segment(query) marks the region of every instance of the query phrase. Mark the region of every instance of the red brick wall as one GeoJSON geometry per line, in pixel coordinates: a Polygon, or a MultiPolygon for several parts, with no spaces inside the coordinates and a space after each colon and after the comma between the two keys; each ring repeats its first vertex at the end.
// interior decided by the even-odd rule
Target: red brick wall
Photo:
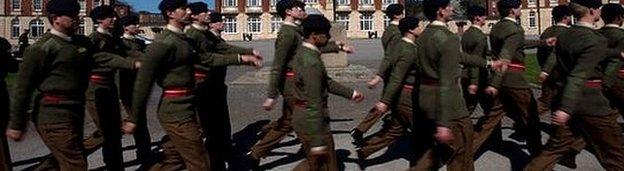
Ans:
{"type": "Polygon", "coordinates": [[[359,4],[358,0],[350,0],[350,4],[352,9],[350,10],[356,11],[358,10],[359,4]]]}
{"type": "Polygon", "coordinates": [[[382,2],[381,0],[374,0],[373,4],[374,3],[375,10],[381,10],[382,2]]]}
{"type": "Polygon", "coordinates": [[[215,4],[214,2],[215,6],[215,10],[219,12],[222,12],[222,8],[221,10],[222,4],[222,0],[214,0],[215,4]]]}
{"type": "Polygon", "coordinates": [[[246,0],[238,0],[238,8],[239,12],[245,12],[246,4],[246,0]]]}
{"type": "Polygon", "coordinates": [[[32,0],[22,0],[22,4],[21,8],[22,12],[22,15],[32,15],[33,9],[31,8],[33,8],[32,4],[32,0]]]}

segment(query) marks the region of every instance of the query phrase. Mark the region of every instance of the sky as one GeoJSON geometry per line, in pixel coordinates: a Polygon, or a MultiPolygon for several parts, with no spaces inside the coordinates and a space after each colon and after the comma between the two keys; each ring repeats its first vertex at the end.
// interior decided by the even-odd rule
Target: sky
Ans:
{"type": "MultiPolygon", "coordinates": [[[[143,11],[158,12],[158,4],[159,4],[161,0],[122,0],[128,3],[137,11],[143,11]]],[[[195,2],[202,1],[208,4],[209,8],[212,9],[214,8],[214,0],[188,0],[189,4],[191,2],[195,2]]]]}

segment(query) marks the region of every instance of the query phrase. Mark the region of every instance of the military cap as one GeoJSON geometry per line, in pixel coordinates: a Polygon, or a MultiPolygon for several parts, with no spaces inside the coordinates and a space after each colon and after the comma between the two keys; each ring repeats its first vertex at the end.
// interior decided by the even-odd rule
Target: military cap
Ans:
{"type": "Polygon", "coordinates": [[[158,8],[160,11],[172,11],[176,9],[181,7],[185,7],[188,5],[187,0],[162,0],[159,5],[158,8]]]}
{"type": "Polygon", "coordinates": [[[616,20],[618,17],[622,17],[623,14],[624,16],[624,8],[619,4],[610,3],[603,6],[602,5],[601,13],[601,17],[607,24],[612,22],[616,20]]]}
{"type": "Polygon", "coordinates": [[[571,0],[572,3],[575,3],[588,8],[597,9],[601,7],[602,6],[602,2],[599,0],[571,0]]]}
{"type": "Polygon", "coordinates": [[[207,4],[203,2],[193,2],[195,3],[190,3],[188,6],[191,11],[193,15],[197,15],[201,13],[207,12],[209,11],[208,8],[207,4]]]}
{"type": "Polygon", "coordinates": [[[53,15],[70,16],[78,16],[80,8],[80,4],[76,1],[66,0],[52,0],[47,3],[47,4],[46,8],[48,15],[55,14],[53,15]]]}
{"type": "Polygon", "coordinates": [[[95,8],[90,12],[89,17],[93,19],[94,20],[99,20],[107,18],[117,17],[117,14],[112,6],[107,5],[103,5],[95,8]]]}
{"type": "Polygon", "coordinates": [[[474,5],[474,6],[469,7],[467,11],[466,12],[468,16],[474,17],[481,16],[485,16],[487,15],[486,10],[484,7],[478,5],[474,5]]]}
{"type": "Polygon", "coordinates": [[[552,11],[552,15],[554,20],[557,21],[559,21],[564,18],[563,17],[567,16],[571,16],[572,14],[572,12],[571,8],[567,5],[559,5],[555,7],[554,7],[552,11]]]}
{"type": "Polygon", "coordinates": [[[448,6],[450,4],[450,0],[424,0],[422,5],[423,7],[423,12],[426,18],[430,20],[435,20],[437,13],[437,11],[441,8],[448,6]]]}
{"type": "Polygon", "coordinates": [[[310,15],[303,20],[302,24],[304,35],[307,38],[311,33],[315,33],[328,34],[329,37],[329,32],[331,28],[331,24],[330,24],[329,20],[322,15],[310,15]]]}
{"type": "Polygon", "coordinates": [[[418,18],[409,16],[404,18],[399,21],[399,29],[402,34],[408,32],[408,31],[418,27],[419,25],[420,20],[418,18]]]}
{"type": "Polygon", "coordinates": [[[139,17],[135,15],[128,15],[119,19],[119,24],[123,27],[125,27],[131,25],[135,25],[139,24],[139,17]]]}
{"type": "Polygon", "coordinates": [[[506,8],[510,9],[515,8],[519,8],[521,4],[521,1],[519,0],[500,0],[497,5],[498,5],[499,8],[506,8]]]}
{"type": "Polygon", "coordinates": [[[403,14],[404,8],[404,6],[400,4],[391,4],[386,7],[386,11],[385,12],[388,17],[392,19],[395,15],[396,16],[403,14]]]}
{"type": "Polygon", "coordinates": [[[224,22],[223,21],[223,15],[221,13],[214,11],[209,14],[210,19],[210,23],[224,22]]]}

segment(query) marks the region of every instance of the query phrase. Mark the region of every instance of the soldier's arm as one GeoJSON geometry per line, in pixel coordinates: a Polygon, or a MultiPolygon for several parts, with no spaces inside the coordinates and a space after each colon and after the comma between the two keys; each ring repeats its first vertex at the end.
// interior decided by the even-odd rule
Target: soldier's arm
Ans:
{"type": "Polygon", "coordinates": [[[539,47],[548,46],[545,40],[526,40],[525,38],[524,43],[523,49],[531,49],[539,47]]]}
{"type": "MultiPolygon", "coordinates": [[[[477,67],[470,67],[468,68],[469,80],[471,84],[478,84],[480,75],[481,69],[477,67]]],[[[487,47],[487,42],[483,41],[476,41],[475,44],[474,48],[470,54],[478,55],[482,55],[486,53],[485,51],[487,47]]],[[[485,59],[485,56],[479,56],[483,59],[485,59]]]]}
{"type": "MultiPolygon", "coordinates": [[[[622,64],[622,60],[620,56],[618,55],[613,56],[609,57],[605,68],[604,71],[606,78],[611,78],[616,74],[617,74],[619,69],[620,69],[622,64]]],[[[624,37],[622,37],[618,40],[617,41],[617,45],[614,50],[620,51],[624,51],[624,37]]]]}
{"type": "Polygon", "coordinates": [[[329,41],[326,46],[320,47],[318,47],[321,52],[324,53],[337,53],[341,51],[341,49],[337,42],[333,41],[329,41]]]}
{"type": "Polygon", "coordinates": [[[327,146],[324,140],[324,117],[322,111],[324,107],[322,94],[323,94],[322,80],[325,79],[326,75],[324,75],[323,64],[317,60],[313,60],[299,59],[299,63],[301,68],[298,72],[301,76],[303,83],[305,91],[305,100],[307,105],[305,110],[306,114],[305,117],[305,121],[306,129],[311,137],[311,147],[327,146]]]}
{"type": "Polygon", "coordinates": [[[46,64],[45,59],[48,55],[48,52],[38,47],[33,47],[31,46],[25,50],[23,57],[24,60],[18,73],[18,78],[14,90],[13,103],[11,107],[11,115],[9,123],[9,128],[16,130],[25,130],[29,116],[27,113],[31,101],[31,97],[36,87],[43,80],[43,72],[46,64]]]}
{"type": "Polygon", "coordinates": [[[345,98],[350,99],[353,97],[354,90],[351,88],[345,86],[335,81],[328,76],[325,78],[327,79],[328,87],[328,92],[345,98]]]}
{"type": "Polygon", "coordinates": [[[416,54],[409,53],[410,50],[404,49],[399,56],[399,58],[389,78],[388,77],[387,85],[383,91],[382,97],[380,101],[388,105],[391,104],[401,91],[405,77],[413,64],[414,64],[414,59],[416,54]]]}
{"type": "MultiPolygon", "coordinates": [[[[524,38],[521,32],[515,32],[509,36],[505,39],[504,44],[498,57],[500,59],[511,61],[516,50],[516,49],[521,48],[521,42],[522,42],[524,38]]],[[[507,71],[503,72],[495,72],[491,80],[490,85],[496,88],[500,87],[502,83],[502,78],[504,74],[506,74],[507,71]]]]}
{"type": "Polygon", "coordinates": [[[199,64],[209,67],[223,66],[234,65],[238,65],[243,64],[241,58],[239,54],[221,54],[209,52],[206,52],[198,54],[199,58],[199,64]]]}
{"type": "Polygon", "coordinates": [[[292,33],[284,32],[279,33],[275,43],[275,48],[273,64],[270,74],[268,90],[267,95],[268,98],[277,98],[279,95],[279,88],[282,84],[286,70],[287,64],[288,53],[295,50],[297,47],[296,41],[298,35],[292,33]]]}
{"type": "Polygon", "coordinates": [[[96,65],[104,67],[107,67],[119,69],[126,69],[131,70],[136,69],[136,65],[135,65],[138,60],[134,59],[128,59],[113,53],[105,52],[99,52],[94,54],[93,53],[93,57],[96,65]]]}
{"type": "Polygon", "coordinates": [[[607,58],[603,57],[607,54],[606,52],[610,50],[605,43],[594,40],[582,39],[578,39],[586,42],[586,46],[581,49],[585,49],[579,56],[576,64],[571,70],[569,74],[566,79],[567,80],[562,92],[563,95],[561,101],[561,105],[559,110],[561,110],[569,114],[573,114],[580,98],[582,98],[582,91],[584,87],[585,82],[589,79],[590,75],[597,66],[599,62],[607,58]],[[597,56],[597,54],[601,54],[603,56],[597,56]]]}
{"type": "Polygon", "coordinates": [[[166,63],[169,56],[173,55],[168,46],[159,42],[155,42],[149,46],[146,51],[146,55],[142,64],[137,73],[137,77],[135,81],[134,88],[132,103],[132,112],[129,113],[129,118],[132,123],[137,123],[139,117],[138,114],[145,114],[146,109],[146,105],[153,85],[155,81],[156,77],[163,68],[166,63]]]}
{"type": "Polygon", "coordinates": [[[437,124],[446,127],[448,127],[452,119],[451,108],[453,98],[459,98],[457,97],[451,97],[450,92],[451,87],[457,86],[455,82],[454,73],[458,69],[457,63],[453,62],[457,60],[452,58],[458,58],[461,54],[458,49],[460,48],[459,43],[456,39],[452,38],[446,38],[446,40],[442,40],[439,48],[438,49],[441,56],[438,62],[439,88],[438,95],[439,97],[436,103],[437,108],[439,112],[439,115],[436,115],[437,124]]]}
{"type": "Polygon", "coordinates": [[[234,45],[232,45],[226,42],[219,42],[217,43],[216,43],[215,47],[218,53],[227,54],[240,54],[253,55],[253,49],[251,48],[246,48],[234,45]]]}
{"type": "Polygon", "coordinates": [[[543,72],[547,74],[550,74],[554,68],[556,66],[557,62],[556,54],[554,50],[552,50],[547,57],[547,58],[542,69],[542,73],[543,72]]]}

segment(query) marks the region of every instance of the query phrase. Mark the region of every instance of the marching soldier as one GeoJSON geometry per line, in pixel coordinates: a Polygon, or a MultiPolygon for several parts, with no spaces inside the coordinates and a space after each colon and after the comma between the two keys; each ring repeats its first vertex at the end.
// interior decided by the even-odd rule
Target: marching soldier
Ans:
{"type": "MultiPolygon", "coordinates": [[[[191,41],[182,30],[190,23],[191,11],[187,8],[187,0],[162,0],[158,7],[168,24],[154,42],[147,47],[143,67],[138,71],[133,96],[132,108],[129,121],[124,123],[122,129],[127,133],[133,133],[140,114],[145,114],[146,106],[151,90],[152,85],[156,82],[163,90],[160,104],[158,108],[158,119],[170,139],[168,143],[172,144],[172,148],[164,150],[174,150],[182,157],[188,170],[195,171],[211,170],[208,154],[202,140],[201,128],[197,120],[194,89],[195,85],[194,70],[194,64],[201,64],[207,66],[224,66],[234,64],[260,65],[261,60],[253,56],[231,56],[223,58],[216,58],[205,53],[197,53],[191,41]]],[[[169,163],[163,163],[162,168],[167,168],[169,163]]]]}
{"type": "MultiPolygon", "coordinates": [[[[386,15],[392,19],[386,28],[381,38],[384,51],[384,56],[379,68],[378,72],[371,81],[368,82],[369,87],[374,87],[381,82],[388,79],[392,70],[398,59],[392,58],[395,57],[396,50],[389,50],[394,48],[401,40],[402,36],[398,26],[401,19],[405,17],[403,4],[391,4],[386,9],[386,15]]],[[[355,146],[363,146],[363,134],[369,130],[383,115],[383,113],[371,113],[364,118],[351,132],[355,146]]],[[[395,127],[398,129],[406,129],[401,125],[397,125],[398,121],[394,118],[390,118],[390,122],[385,124],[390,127],[395,127]]],[[[384,89],[387,84],[387,82],[384,82],[384,89]]],[[[376,142],[368,142],[376,144],[376,142]]],[[[398,111],[394,110],[392,111],[396,112],[398,111]]]]}
{"type": "MultiPolygon", "coordinates": [[[[145,41],[136,37],[139,33],[139,17],[135,15],[128,15],[119,19],[119,26],[121,26],[123,30],[122,40],[128,59],[139,60],[145,51],[146,45],[145,41]]],[[[137,128],[133,135],[137,148],[136,153],[137,159],[141,164],[142,169],[148,168],[151,162],[151,139],[148,128],[146,114],[138,114],[137,128]]],[[[119,92],[121,101],[125,111],[127,113],[131,112],[132,92],[133,94],[134,83],[136,79],[136,72],[127,70],[119,70],[119,92]]]]}
{"type": "MultiPolygon", "coordinates": [[[[93,152],[102,146],[103,159],[107,169],[112,170],[123,170],[123,159],[121,145],[121,132],[117,129],[121,127],[121,116],[118,92],[115,82],[116,69],[109,67],[96,67],[91,71],[90,76],[89,86],[87,90],[87,101],[86,106],[88,113],[94,121],[98,129],[90,137],[85,140],[85,151],[89,153],[93,152]]],[[[89,36],[92,42],[103,52],[115,53],[122,56],[126,56],[122,41],[117,36],[112,33],[116,24],[117,14],[112,6],[104,5],[92,10],[89,16],[94,21],[99,24],[96,30],[89,36]]]]}
{"type": "MultiPolygon", "coordinates": [[[[463,33],[461,42],[462,48],[465,53],[481,57],[487,60],[488,47],[487,40],[487,36],[482,29],[485,25],[487,16],[486,9],[480,6],[472,6],[467,11],[467,15],[471,22],[471,26],[463,33]]],[[[477,104],[486,105],[486,102],[483,91],[487,85],[489,75],[487,70],[476,67],[465,67],[467,78],[465,77],[462,81],[464,89],[464,95],[469,112],[472,113],[476,107],[477,104]]]]}
{"type": "Polygon", "coordinates": [[[478,125],[480,131],[476,133],[474,140],[473,149],[478,150],[481,146],[491,135],[494,130],[499,128],[499,124],[503,117],[506,111],[511,118],[515,119],[517,128],[514,134],[526,136],[527,146],[531,155],[537,154],[541,148],[541,133],[539,127],[539,117],[537,113],[537,107],[529,85],[524,76],[524,49],[534,47],[552,45],[556,38],[550,38],[544,41],[525,41],[524,31],[517,21],[521,14],[520,6],[521,4],[519,0],[501,0],[497,2],[498,11],[503,18],[498,23],[494,25],[490,33],[490,42],[493,55],[501,59],[512,61],[509,65],[509,69],[500,73],[493,74],[490,83],[484,92],[493,97],[490,111],[481,120],[482,125],[478,125]]]}
{"type": "MultiPolygon", "coordinates": [[[[8,73],[12,73],[17,71],[17,61],[14,60],[10,52],[11,48],[11,44],[4,38],[0,37],[0,57],[0,76],[0,132],[5,133],[9,119],[9,96],[5,79],[8,73]]],[[[0,134],[0,170],[12,170],[11,161],[11,157],[7,141],[7,137],[3,134],[0,134]]]]}
{"type": "Polygon", "coordinates": [[[423,30],[419,25],[420,21],[414,17],[407,17],[400,20],[398,27],[403,36],[401,40],[395,44],[394,48],[400,51],[395,52],[391,58],[396,58],[396,63],[390,75],[385,79],[387,84],[384,89],[382,99],[375,105],[374,113],[385,113],[392,104],[396,104],[397,112],[392,113],[392,120],[385,124],[381,130],[367,139],[361,148],[357,150],[359,159],[364,159],[375,152],[395,142],[397,138],[403,135],[407,132],[406,128],[411,126],[413,112],[412,111],[412,91],[417,84],[416,79],[418,75],[419,66],[413,65],[415,60],[417,47],[416,39],[423,30]]]}
{"type": "MultiPolygon", "coordinates": [[[[541,91],[541,95],[538,99],[538,111],[540,115],[550,112],[550,102],[552,99],[552,95],[553,87],[552,82],[548,78],[549,74],[556,63],[556,57],[554,54],[554,48],[552,47],[545,46],[537,48],[537,55],[538,63],[541,67],[542,71],[539,76],[540,83],[542,81],[541,91]]],[[[553,8],[552,13],[553,20],[557,23],[556,24],[548,28],[540,35],[540,39],[544,40],[551,37],[556,37],[563,32],[569,28],[572,20],[572,15],[569,6],[565,5],[560,5],[553,8]]]]}
{"type": "MultiPolygon", "coordinates": [[[[264,157],[289,133],[293,131],[292,120],[292,106],[285,101],[292,100],[293,88],[288,89],[285,85],[292,83],[292,61],[297,47],[301,45],[302,39],[302,34],[303,30],[299,24],[307,15],[304,10],[306,4],[297,0],[280,0],[276,6],[278,13],[283,19],[283,23],[275,42],[275,51],[274,58],[269,80],[269,87],[267,93],[267,98],[262,106],[266,110],[272,110],[274,105],[277,103],[277,99],[281,94],[284,100],[282,107],[282,114],[278,120],[271,123],[263,129],[263,138],[253,146],[247,155],[253,160],[253,165],[257,165],[260,158],[264,157]]],[[[331,42],[326,46],[318,48],[324,53],[344,51],[348,53],[352,53],[352,48],[341,42],[331,42]]]]}
{"type": "Polygon", "coordinates": [[[419,38],[420,45],[417,50],[418,57],[416,65],[420,67],[419,86],[418,94],[413,91],[413,95],[417,95],[419,108],[414,118],[423,118],[421,129],[427,132],[422,139],[435,139],[437,143],[427,142],[419,142],[427,145],[423,154],[417,157],[417,163],[409,170],[432,170],[447,164],[447,170],[473,170],[472,144],[473,134],[473,127],[464,101],[461,95],[460,84],[458,80],[461,76],[460,63],[470,66],[478,66],[482,67],[493,66],[500,68],[505,63],[498,61],[494,62],[486,61],[480,57],[467,55],[460,52],[460,42],[455,33],[451,32],[446,24],[454,13],[449,0],[424,0],[423,7],[425,16],[431,21],[419,38]]]}
{"type": "Polygon", "coordinates": [[[338,170],[337,158],[334,149],[334,144],[330,127],[330,118],[328,108],[327,100],[329,93],[335,94],[352,100],[356,102],[361,102],[364,98],[361,94],[332,80],[328,75],[324,65],[320,58],[321,52],[318,47],[326,46],[330,37],[329,32],[331,26],[328,20],[322,15],[311,15],[302,22],[304,42],[298,48],[293,58],[292,69],[292,74],[288,77],[293,77],[293,81],[283,86],[293,89],[293,98],[285,100],[293,109],[292,120],[294,129],[299,139],[302,143],[302,147],[305,152],[306,158],[303,162],[299,163],[293,170],[329,170],[331,171],[338,170]]]}
{"type": "MultiPolygon", "coordinates": [[[[207,140],[205,145],[211,160],[211,167],[215,170],[226,170],[225,162],[231,149],[231,129],[227,99],[227,87],[225,84],[225,79],[227,71],[227,67],[205,67],[200,65],[196,65],[195,75],[197,83],[196,82],[197,101],[198,103],[197,110],[202,128],[207,140]]],[[[218,58],[225,58],[225,56],[250,55],[259,57],[259,53],[253,49],[240,47],[227,44],[220,36],[224,28],[222,16],[220,13],[208,11],[208,7],[206,3],[202,2],[189,3],[189,7],[192,13],[191,16],[193,23],[190,28],[186,30],[186,34],[195,42],[194,46],[201,52],[205,52],[218,58]]]]}
{"type": "MultiPolygon", "coordinates": [[[[624,67],[621,59],[615,58],[611,58],[605,69],[605,95],[610,101],[612,106],[620,112],[624,117],[624,67]]],[[[598,31],[609,40],[609,47],[620,51],[624,50],[624,31],[621,27],[624,20],[624,9],[618,4],[607,4],[602,7],[601,16],[606,25],[598,31]]]]}
{"type": "Polygon", "coordinates": [[[574,146],[587,142],[589,150],[593,151],[600,164],[607,170],[624,170],[624,138],[621,133],[621,128],[617,122],[618,114],[610,108],[608,99],[603,94],[604,63],[608,62],[611,58],[620,58],[624,57],[620,49],[612,49],[608,47],[608,40],[594,30],[595,24],[600,18],[602,2],[598,0],[574,0],[569,5],[575,18],[579,18],[577,24],[559,35],[556,48],[557,62],[550,76],[555,82],[561,92],[556,92],[552,102],[553,116],[552,121],[554,126],[550,138],[543,151],[529,162],[524,170],[552,170],[556,161],[573,150],[574,146]]]}
{"type": "Polygon", "coordinates": [[[60,170],[84,170],[88,169],[82,142],[83,140],[85,92],[89,83],[90,72],[93,68],[106,67],[133,69],[139,67],[140,63],[123,59],[122,57],[109,53],[95,53],[100,50],[87,37],[80,35],[74,35],[77,28],[79,11],[80,7],[77,1],[52,0],[47,3],[46,9],[52,28],[50,32],[45,34],[38,42],[28,48],[24,54],[24,62],[19,72],[19,79],[16,86],[13,106],[7,136],[15,140],[20,140],[26,127],[28,115],[26,112],[34,90],[38,90],[41,94],[35,98],[35,107],[33,120],[42,139],[60,165],[60,170]]]}

